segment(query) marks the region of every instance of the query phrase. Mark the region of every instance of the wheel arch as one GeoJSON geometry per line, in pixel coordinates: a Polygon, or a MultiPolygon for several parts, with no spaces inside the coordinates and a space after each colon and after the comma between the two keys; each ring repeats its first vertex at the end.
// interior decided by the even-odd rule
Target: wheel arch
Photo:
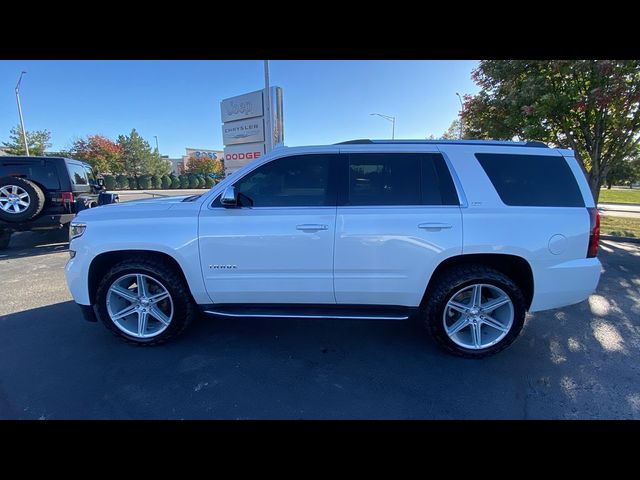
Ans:
{"type": "Polygon", "coordinates": [[[500,253],[495,253],[481,254],[476,253],[472,254],[467,254],[457,255],[444,259],[436,268],[430,278],[423,296],[423,303],[428,299],[431,290],[437,282],[440,275],[448,269],[454,266],[468,264],[475,264],[487,266],[501,272],[511,278],[518,286],[522,291],[525,298],[527,309],[529,309],[532,303],[534,292],[534,280],[532,268],[528,261],[524,258],[516,255],[500,253]]]}
{"type": "Polygon", "coordinates": [[[96,293],[100,280],[114,264],[127,259],[151,258],[164,262],[172,268],[181,276],[188,288],[193,300],[193,294],[190,289],[191,288],[186,276],[179,262],[172,256],[168,253],[156,250],[140,249],[124,249],[104,252],[95,256],[91,262],[88,271],[88,291],[91,304],[95,304],[96,300],[96,293]]]}

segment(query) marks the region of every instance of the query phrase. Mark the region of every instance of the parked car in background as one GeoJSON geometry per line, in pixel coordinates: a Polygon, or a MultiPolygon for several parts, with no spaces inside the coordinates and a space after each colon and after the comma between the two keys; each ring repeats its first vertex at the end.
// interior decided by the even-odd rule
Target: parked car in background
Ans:
{"type": "Polygon", "coordinates": [[[362,140],[333,145],[276,149],[240,169],[202,195],[151,200],[82,211],[71,225],[70,259],[65,267],[69,289],[88,320],[99,319],[115,334],[136,345],[154,345],[175,337],[200,313],[228,317],[274,317],[404,320],[414,318],[448,353],[479,359],[510,346],[523,328],[526,311],[537,312],[582,302],[596,289],[602,268],[597,256],[600,218],[585,178],[571,150],[552,149],[538,142],[447,141],[380,141],[362,140]]]}
{"type": "Polygon", "coordinates": [[[117,195],[104,193],[104,180],[96,176],[91,166],[84,162],[58,157],[1,156],[0,161],[0,248],[6,248],[14,231],[45,230],[66,228],[79,211],[100,205],[119,201],[117,195]]]}

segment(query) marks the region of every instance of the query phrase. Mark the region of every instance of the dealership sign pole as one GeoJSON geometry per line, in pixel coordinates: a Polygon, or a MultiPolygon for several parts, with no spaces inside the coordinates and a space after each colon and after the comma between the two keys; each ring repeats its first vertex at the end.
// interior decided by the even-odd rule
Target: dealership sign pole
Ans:
{"type": "Polygon", "coordinates": [[[271,111],[271,101],[269,77],[269,61],[265,59],[264,64],[265,86],[264,94],[265,96],[264,114],[265,116],[265,128],[266,132],[265,139],[265,154],[272,150],[273,133],[271,111]]]}

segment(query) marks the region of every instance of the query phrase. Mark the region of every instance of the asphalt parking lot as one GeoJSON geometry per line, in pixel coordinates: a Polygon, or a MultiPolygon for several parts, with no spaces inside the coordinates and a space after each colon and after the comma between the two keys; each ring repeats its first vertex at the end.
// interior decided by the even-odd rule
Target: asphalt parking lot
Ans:
{"type": "Polygon", "coordinates": [[[458,359],[439,352],[434,343],[419,336],[409,322],[313,320],[202,319],[177,340],[162,347],[142,348],[124,344],[99,324],[85,323],[68,293],[63,274],[67,246],[60,234],[17,234],[9,249],[0,253],[0,419],[462,419],[639,419],[640,411],[640,245],[603,241],[600,256],[605,270],[598,291],[585,303],[558,310],[531,315],[519,340],[499,355],[480,361],[458,359]]]}

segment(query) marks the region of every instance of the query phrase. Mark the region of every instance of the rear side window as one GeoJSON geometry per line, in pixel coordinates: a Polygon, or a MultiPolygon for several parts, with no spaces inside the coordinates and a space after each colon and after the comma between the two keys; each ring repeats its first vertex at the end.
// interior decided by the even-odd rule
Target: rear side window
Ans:
{"type": "Polygon", "coordinates": [[[83,186],[88,185],[87,173],[82,165],[71,164],[68,162],[67,166],[72,184],[76,186],[83,186]]]}
{"type": "Polygon", "coordinates": [[[564,157],[557,156],[499,154],[489,154],[479,153],[475,156],[491,181],[501,199],[506,205],[513,206],[572,207],[585,207],[581,192],[572,172],[564,157]]]}
{"type": "Polygon", "coordinates": [[[416,205],[458,205],[459,203],[451,177],[441,154],[401,153],[363,153],[349,155],[348,166],[348,180],[347,197],[344,203],[350,206],[416,205]]]}

